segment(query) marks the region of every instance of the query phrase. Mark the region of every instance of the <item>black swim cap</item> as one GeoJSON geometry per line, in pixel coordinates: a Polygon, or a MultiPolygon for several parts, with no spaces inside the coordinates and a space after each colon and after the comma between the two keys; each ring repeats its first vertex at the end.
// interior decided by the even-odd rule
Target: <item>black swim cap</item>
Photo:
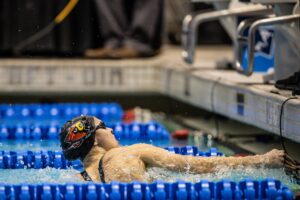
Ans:
{"type": "Polygon", "coordinates": [[[74,118],[71,121],[67,121],[63,126],[61,130],[60,136],[61,148],[62,146],[64,156],[66,159],[71,161],[79,158],[83,160],[90,150],[94,144],[95,138],[95,131],[100,128],[106,128],[104,123],[102,122],[98,125],[95,128],[94,121],[94,117],[90,116],[82,116],[74,118]]]}

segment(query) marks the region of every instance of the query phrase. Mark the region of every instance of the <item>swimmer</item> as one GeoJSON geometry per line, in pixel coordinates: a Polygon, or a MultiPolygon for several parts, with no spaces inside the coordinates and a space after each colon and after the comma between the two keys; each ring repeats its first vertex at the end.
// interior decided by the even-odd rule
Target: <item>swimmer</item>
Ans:
{"type": "Polygon", "coordinates": [[[284,152],[280,150],[274,150],[262,155],[258,155],[242,157],[208,157],[186,156],[175,154],[163,149],[147,144],[137,144],[121,147],[114,136],[112,129],[106,127],[104,123],[96,117],[88,116],[80,116],[68,122],[64,125],[60,134],[61,145],[64,155],[67,160],[74,160],[79,159],[83,162],[84,171],[77,175],[83,179],[89,181],[108,183],[112,181],[127,182],[137,181],[146,182],[150,182],[149,178],[146,174],[147,168],[152,167],[160,167],[175,171],[195,173],[208,173],[216,171],[218,167],[228,166],[233,168],[239,166],[259,166],[263,165],[273,167],[278,167],[283,166],[284,156],[284,152]]]}

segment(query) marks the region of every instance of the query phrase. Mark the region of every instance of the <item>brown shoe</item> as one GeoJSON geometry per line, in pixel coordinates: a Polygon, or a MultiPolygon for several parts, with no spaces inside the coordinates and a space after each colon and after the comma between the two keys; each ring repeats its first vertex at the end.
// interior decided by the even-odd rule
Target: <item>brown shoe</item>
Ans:
{"type": "Polygon", "coordinates": [[[111,52],[110,57],[110,58],[115,59],[120,59],[131,58],[135,58],[140,57],[140,55],[138,51],[132,48],[128,47],[124,46],[126,47],[119,48],[111,52]]]}
{"type": "Polygon", "coordinates": [[[106,47],[104,48],[90,49],[86,50],[84,54],[85,54],[85,57],[90,58],[110,58],[110,54],[113,52],[113,48],[110,48],[106,47]]]}

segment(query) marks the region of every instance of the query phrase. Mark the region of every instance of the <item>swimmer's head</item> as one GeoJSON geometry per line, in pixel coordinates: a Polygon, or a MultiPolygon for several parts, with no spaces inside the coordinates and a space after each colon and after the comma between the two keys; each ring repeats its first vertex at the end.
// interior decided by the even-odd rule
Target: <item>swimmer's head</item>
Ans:
{"type": "Polygon", "coordinates": [[[83,160],[95,143],[95,139],[96,131],[102,129],[106,129],[105,124],[101,121],[91,116],[81,116],[73,119],[65,123],[61,130],[60,137],[61,146],[63,150],[64,157],[68,160],[75,160],[79,158],[83,160]]]}

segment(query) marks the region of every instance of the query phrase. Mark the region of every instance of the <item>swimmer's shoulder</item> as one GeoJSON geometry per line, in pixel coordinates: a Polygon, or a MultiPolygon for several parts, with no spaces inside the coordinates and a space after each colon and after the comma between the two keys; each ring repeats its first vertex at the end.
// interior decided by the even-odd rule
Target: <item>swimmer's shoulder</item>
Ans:
{"type": "Polygon", "coordinates": [[[113,156],[114,157],[118,155],[118,157],[121,156],[129,154],[135,155],[136,153],[140,154],[144,150],[149,150],[151,151],[158,147],[153,146],[153,145],[143,143],[140,143],[131,145],[127,146],[124,146],[112,149],[107,152],[106,153],[105,158],[113,156]]]}
{"type": "Polygon", "coordinates": [[[132,153],[137,153],[139,155],[146,154],[148,155],[149,153],[158,152],[162,153],[162,151],[167,151],[162,148],[154,146],[150,144],[140,143],[136,144],[126,147],[128,148],[128,150],[132,151],[132,153]]]}
{"type": "Polygon", "coordinates": [[[104,157],[105,161],[108,157],[114,157],[118,155],[121,155],[122,153],[122,152],[126,151],[126,147],[122,147],[124,146],[121,147],[113,148],[106,152],[104,157]]]}
{"type": "Polygon", "coordinates": [[[143,143],[136,143],[138,144],[134,144],[126,147],[126,148],[131,149],[137,149],[138,150],[148,148],[155,148],[155,146],[149,144],[143,143]]]}

